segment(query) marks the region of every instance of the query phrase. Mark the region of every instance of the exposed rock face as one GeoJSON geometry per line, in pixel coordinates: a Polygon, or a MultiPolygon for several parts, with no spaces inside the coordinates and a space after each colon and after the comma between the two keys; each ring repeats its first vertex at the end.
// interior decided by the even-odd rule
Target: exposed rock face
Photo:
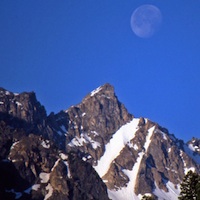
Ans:
{"type": "Polygon", "coordinates": [[[34,93],[29,93],[15,94],[2,89],[0,91],[0,145],[0,199],[27,199],[51,199],[55,200],[68,199],[72,200],[73,199],[108,199],[107,190],[106,186],[95,171],[90,164],[84,161],[77,155],[73,153],[69,153],[65,154],[54,145],[56,141],[57,146],[61,146],[59,140],[64,136],[62,128],[60,135],[58,131],[53,136],[54,129],[59,128],[59,123],[53,121],[55,118],[53,114],[47,118],[44,107],[37,101],[34,93]],[[54,140],[48,140],[43,137],[44,135],[45,137],[54,140]],[[30,134],[35,132],[37,134],[30,134]]]}
{"type": "Polygon", "coordinates": [[[199,164],[190,155],[184,143],[168,133],[167,129],[163,128],[147,119],[142,118],[138,119],[135,129],[129,132],[133,134],[129,140],[124,139],[124,132],[119,138],[115,140],[116,145],[112,144],[112,148],[107,148],[117,133],[119,129],[133,120],[133,116],[129,114],[122,104],[118,100],[111,85],[107,84],[98,88],[85,97],[81,103],[68,109],[68,110],[57,115],[58,122],[66,128],[66,146],[67,150],[72,150],[80,153],[83,159],[92,164],[101,177],[105,182],[108,188],[110,198],[117,199],[125,198],[121,191],[129,186],[132,178],[129,174],[134,171],[138,172],[136,174],[132,173],[135,178],[131,186],[133,192],[132,197],[136,199],[138,194],[152,193],[155,189],[162,190],[167,193],[169,192],[169,184],[171,184],[176,194],[174,198],[179,194],[178,186],[186,172],[192,168],[199,172],[199,164]],[[122,147],[118,150],[118,140],[124,140],[122,147]],[[155,127],[149,139],[149,129],[155,127]],[[102,173],[102,169],[107,166],[106,170],[102,173]],[[114,156],[112,151],[118,151],[114,156]],[[109,149],[112,152],[108,153],[109,149]]]}
{"type": "Polygon", "coordinates": [[[45,109],[36,98],[36,96],[34,92],[24,92],[20,94],[16,93],[13,93],[2,88],[0,88],[0,120],[2,120],[7,123],[7,125],[13,126],[15,128],[19,128],[23,129],[26,133],[26,134],[33,133],[39,135],[41,135],[47,139],[50,139],[54,141],[58,144],[60,143],[58,140],[62,141],[58,134],[53,134],[55,133],[53,120],[51,120],[51,117],[47,118],[46,111],[45,109]]]}
{"type": "Polygon", "coordinates": [[[56,121],[62,129],[61,132],[65,128],[66,138],[66,147],[67,151],[73,150],[77,151],[76,145],[77,146],[81,147],[77,150],[80,150],[86,158],[84,159],[90,160],[90,163],[92,163],[100,158],[104,151],[104,146],[110,139],[115,132],[123,125],[130,121],[134,117],[129,114],[123,104],[119,102],[114,92],[114,88],[109,84],[105,84],[104,86],[98,88],[86,96],[81,103],[75,106],[70,107],[67,111],[58,113],[56,116],[56,121]],[[88,155],[92,155],[93,156],[88,158],[88,155]]]}
{"type": "Polygon", "coordinates": [[[143,194],[149,193],[159,199],[177,199],[179,192],[179,185],[182,180],[184,175],[191,169],[200,173],[200,144],[199,139],[194,138],[186,144],[182,140],[178,140],[174,135],[169,134],[168,130],[145,118],[134,118],[118,100],[111,85],[105,84],[92,92],[85,97],[81,103],[57,114],[52,113],[47,117],[44,107],[37,101],[34,93],[29,93],[15,94],[0,88],[0,199],[55,199],[108,199],[108,197],[115,200],[122,199],[128,200],[131,199],[139,200],[143,194]]]}
{"type": "Polygon", "coordinates": [[[0,162],[0,199],[52,199],[52,200],[59,199],[108,199],[105,185],[89,163],[85,162],[74,153],[64,154],[56,148],[52,142],[45,140],[40,136],[31,134],[28,136],[24,136],[18,141],[13,143],[10,149],[9,154],[5,154],[3,159],[0,162]]]}
{"type": "Polygon", "coordinates": [[[2,88],[0,88],[0,112],[5,113],[6,113],[12,116],[23,120],[30,124],[36,123],[41,125],[46,117],[46,112],[44,108],[37,100],[34,92],[30,92],[30,93],[25,92],[20,94],[12,93],[2,88]]]}

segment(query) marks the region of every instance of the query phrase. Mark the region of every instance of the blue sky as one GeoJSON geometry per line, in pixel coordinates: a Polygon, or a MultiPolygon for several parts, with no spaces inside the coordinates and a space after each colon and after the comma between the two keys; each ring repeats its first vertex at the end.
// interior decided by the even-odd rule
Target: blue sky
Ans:
{"type": "Polygon", "coordinates": [[[0,86],[14,92],[35,91],[38,99],[46,108],[48,113],[52,111],[57,112],[80,102],[84,96],[97,87],[107,82],[114,85],[116,93],[120,101],[124,103],[128,110],[137,117],[143,116],[157,122],[162,126],[166,127],[179,138],[187,140],[193,136],[200,137],[200,27],[200,0],[175,0],[162,1],[128,0],[124,1],[118,0],[66,0],[56,1],[50,0],[46,1],[40,0],[0,0],[0,86]],[[133,11],[139,6],[145,4],[151,4],[157,6],[161,11],[163,19],[160,29],[153,37],[146,39],[139,38],[131,31],[130,20],[133,11]]]}

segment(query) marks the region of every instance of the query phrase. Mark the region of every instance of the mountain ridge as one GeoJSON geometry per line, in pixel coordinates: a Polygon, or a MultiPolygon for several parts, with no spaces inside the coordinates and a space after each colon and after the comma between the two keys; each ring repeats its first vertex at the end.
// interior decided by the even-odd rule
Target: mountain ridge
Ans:
{"type": "MultiPolygon", "coordinates": [[[[17,168],[15,160],[19,159],[16,154],[12,158],[11,153],[17,146],[13,145],[17,141],[23,145],[24,141],[31,141],[30,139],[22,140],[21,138],[31,137],[36,141],[40,140],[43,148],[48,147],[57,148],[65,154],[69,156],[72,151],[75,158],[75,163],[79,163],[78,158],[93,168],[91,174],[98,174],[101,183],[98,191],[104,191],[102,196],[99,199],[107,197],[116,200],[123,198],[128,199],[139,199],[146,194],[150,194],[159,199],[176,199],[180,191],[179,185],[187,171],[191,169],[199,173],[200,169],[200,144],[198,138],[192,138],[187,144],[170,134],[167,129],[162,127],[158,124],[146,118],[136,118],[128,112],[124,105],[118,99],[111,84],[105,84],[87,94],[79,104],[70,107],[66,110],[63,110],[56,114],[52,113],[47,116],[45,109],[36,99],[35,93],[26,93],[15,94],[4,89],[0,88],[0,115],[1,123],[4,123],[1,133],[3,139],[0,143],[3,149],[2,158],[0,165],[5,165],[5,160],[13,165],[17,168]],[[5,130],[12,125],[16,134],[7,134],[5,130]],[[16,119],[23,121],[21,125],[16,126],[16,119]],[[53,147],[54,143],[57,147],[53,147]]],[[[78,175],[75,179],[68,177],[68,183],[63,182],[66,186],[61,195],[57,193],[58,189],[55,183],[59,182],[58,178],[48,179],[45,187],[42,182],[38,182],[42,173],[47,173],[44,168],[36,167],[35,161],[31,161],[32,165],[26,164],[22,164],[34,158],[23,153],[21,158],[23,162],[18,166],[24,166],[25,171],[29,171],[32,175],[31,181],[25,176],[28,185],[32,187],[36,184],[42,188],[38,194],[38,199],[65,198],[72,199],[81,197],[81,193],[79,189],[75,189],[76,180],[82,180],[81,176],[85,177],[85,175],[78,175]],[[69,191],[76,191],[74,195],[69,191]],[[44,197],[40,192],[46,194],[44,197]],[[65,194],[64,190],[68,190],[65,194]],[[48,191],[52,191],[51,195],[48,191]],[[51,181],[56,179],[56,182],[51,181]]],[[[15,189],[3,186],[2,193],[16,194],[15,189]]],[[[47,168],[48,173],[58,161],[54,160],[47,168]]],[[[28,198],[32,199],[35,191],[30,189],[28,198]]],[[[95,192],[91,189],[91,199],[95,199],[95,192]]],[[[61,167],[61,171],[70,167],[70,164],[61,167]]],[[[89,193],[88,188],[92,188],[92,185],[84,189],[85,193],[89,193]]],[[[24,192],[18,191],[21,195],[19,198],[23,199],[24,192]]],[[[60,159],[58,153],[53,153],[54,157],[60,159]]],[[[38,162],[43,166],[45,161],[42,160],[38,162]]],[[[51,171],[52,177],[56,174],[51,171]]],[[[80,190],[84,185],[79,185],[80,190]]],[[[96,175],[93,175],[94,182],[96,175]]]]}

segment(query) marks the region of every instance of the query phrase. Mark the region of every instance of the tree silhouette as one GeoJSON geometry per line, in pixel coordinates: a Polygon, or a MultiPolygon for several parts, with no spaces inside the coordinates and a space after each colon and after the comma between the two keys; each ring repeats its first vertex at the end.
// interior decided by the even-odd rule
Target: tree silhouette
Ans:
{"type": "Polygon", "coordinates": [[[181,189],[180,196],[177,198],[180,200],[200,200],[200,175],[190,170],[185,176],[181,184],[181,189]]]}
{"type": "Polygon", "coordinates": [[[156,199],[152,196],[150,196],[144,195],[141,200],[154,200],[156,199]]]}

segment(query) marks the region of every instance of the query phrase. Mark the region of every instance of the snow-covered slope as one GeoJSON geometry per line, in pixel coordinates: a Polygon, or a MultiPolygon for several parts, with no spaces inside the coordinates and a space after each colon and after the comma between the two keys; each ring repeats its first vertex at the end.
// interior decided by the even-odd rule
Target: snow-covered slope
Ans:
{"type": "MultiPolygon", "coordinates": [[[[149,129],[148,134],[146,137],[146,141],[144,145],[144,151],[142,150],[143,151],[139,153],[136,162],[131,170],[124,169],[122,170],[124,174],[128,176],[129,180],[128,184],[124,187],[120,188],[117,190],[108,190],[109,197],[114,200],[127,199],[132,199],[139,200],[139,198],[134,192],[133,188],[135,188],[137,176],[140,166],[140,164],[144,155],[146,150],[148,150],[149,145],[151,140],[151,137],[155,128],[156,127],[153,127],[149,129]]],[[[129,134],[131,133],[131,129],[129,129],[129,134]]],[[[130,140],[129,141],[130,143],[130,140]]]]}
{"type": "Polygon", "coordinates": [[[110,165],[114,160],[119,155],[121,151],[130,141],[130,140],[134,138],[135,134],[135,133],[138,129],[138,127],[139,119],[134,119],[129,123],[128,123],[120,128],[113,136],[111,140],[109,142],[105,147],[105,151],[103,155],[98,162],[97,166],[94,166],[95,170],[96,170],[100,177],[103,177],[107,172],[110,166],[110,165]]]}

